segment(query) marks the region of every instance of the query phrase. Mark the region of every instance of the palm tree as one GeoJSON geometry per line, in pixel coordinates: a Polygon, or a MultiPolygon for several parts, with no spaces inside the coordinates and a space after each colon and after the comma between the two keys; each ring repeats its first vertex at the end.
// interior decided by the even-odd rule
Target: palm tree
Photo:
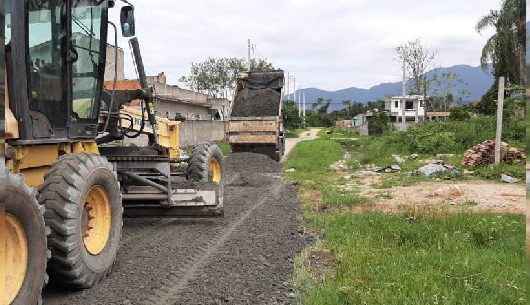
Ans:
{"type": "Polygon", "coordinates": [[[525,64],[526,26],[525,21],[526,15],[525,0],[503,0],[502,5],[500,10],[493,10],[487,15],[481,18],[476,27],[477,32],[481,33],[490,28],[494,28],[496,32],[493,36],[489,38],[482,51],[481,62],[482,66],[486,69],[489,65],[493,65],[494,72],[496,77],[507,76],[512,82],[521,83],[526,81],[525,64]]]}

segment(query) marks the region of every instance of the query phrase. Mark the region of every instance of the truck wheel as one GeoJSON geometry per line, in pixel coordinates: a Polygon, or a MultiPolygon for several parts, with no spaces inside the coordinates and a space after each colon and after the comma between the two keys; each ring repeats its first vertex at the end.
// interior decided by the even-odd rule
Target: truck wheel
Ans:
{"type": "Polygon", "coordinates": [[[221,150],[217,145],[211,144],[202,144],[194,147],[188,168],[188,172],[187,176],[194,182],[209,183],[217,185],[216,191],[217,205],[219,208],[223,208],[224,190],[224,170],[223,161],[224,157],[221,150]]]}
{"type": "Polygon", "coordinates": [[[91,288],[109,273],[117,255],[122,232],[123,219],[122,221],[123,209],[119,182],[111,164],[104,158],[98,155],[88,154],[64,155],[50,170],[40,191],[39,200],[46,208],[45,219],[52,232],[48,239],[52,253],[52,257],[49,264],[49,270],[53,280],[65,288],[72,289],[84,289],[91,288]]]}
{"type": "Polygon", "coordinates": [[[0,173],[0,206],[5,207],[5,214],[0,215],[0,244],[6,249],[0,249],[0,260],[8,263],[0,269],[0,304],[25,305],[33,305],[42,304],[42,290],[47,281],[46,264],[49,257],[46,238],[47,231],[43,217],[44,207],[39,205],[36,199],[36,194],[24,182],[21,176],[11,174],[4,171],[0,173]]]}

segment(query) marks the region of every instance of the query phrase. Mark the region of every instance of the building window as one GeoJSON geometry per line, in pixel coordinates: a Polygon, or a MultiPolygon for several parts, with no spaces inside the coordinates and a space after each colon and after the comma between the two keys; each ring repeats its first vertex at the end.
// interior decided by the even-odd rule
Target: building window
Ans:
{"type": "Polygon", "coordinates": [[[409,101],[411,100],[407,101],[406,100],[405,109],[405,110],[410,111],[414,110],[414,101],[409,101]]]}
{"type": "Polygon", "coordinates": [[[394,104],[395,102],[395,108],[399,108],[399,101],[395,101],[394,104]]]}

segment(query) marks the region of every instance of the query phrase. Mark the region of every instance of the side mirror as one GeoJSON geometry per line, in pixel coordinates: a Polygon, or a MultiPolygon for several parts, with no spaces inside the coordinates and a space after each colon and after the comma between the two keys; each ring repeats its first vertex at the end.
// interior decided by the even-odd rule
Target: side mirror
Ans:
{"type": "Polygon", "coordinates": [[[131,37],[135,36],[135,26],[134,7],[130,6],[124,6],[121,10],[120,19],[122,31],[122,35],[125,37],[131,37]]]}

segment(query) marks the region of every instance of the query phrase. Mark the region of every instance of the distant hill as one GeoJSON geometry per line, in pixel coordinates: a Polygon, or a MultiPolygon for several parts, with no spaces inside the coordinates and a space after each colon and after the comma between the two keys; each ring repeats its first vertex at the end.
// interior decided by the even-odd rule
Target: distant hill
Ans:
{"type": "MultiPolygon", "coordinates": [[[[353,87],[336,91],[327,91],[316,88],[310,88],[298,90],[297,94],[305,93],[307,103],[312,104],[316,102],[318,98],[330,99],[333,103],[330,107],[330,111],[343,109],[342,102],[346,100],[350,100],[363,103],[383,99],[388,96],[392,96],[401,95],[402,87],[401,81],[394,83],[383,83],[368,89],[364,89],[353,87]]],[[[456,87],[453,93],[458,99],[459,94],[464,88],[469,92],[469,96],[462,98],[464,103],[478,100],[484,95],[494,82],[494,77],[489,73],[484,71],[479,67],[473,67],[465,65],[459,65],[447,68],[437,68],[427,73],[429,77],[448,72],[456,74],[464,83],[456,87]]]]}

